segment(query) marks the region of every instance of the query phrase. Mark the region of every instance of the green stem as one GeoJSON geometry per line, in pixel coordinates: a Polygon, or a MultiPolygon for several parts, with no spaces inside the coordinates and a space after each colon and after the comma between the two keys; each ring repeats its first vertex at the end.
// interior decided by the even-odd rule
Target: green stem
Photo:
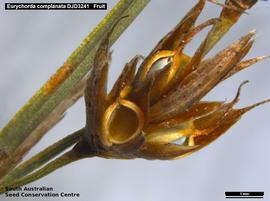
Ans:
{"type": "Polygon", "coordinates": [[[8,174],[0,180],[0,186],[2,186],[15,180],[25,176],[26,175],[40,167],[47,162],[59,154],[79,141],[84,132],[84,128],[79,130],[69,135],[57,142],[40,152],[14,169],[8,174]]]}
{"type": "Polygon", "coordinates": [[[121,16],[128,15],[129,17],[118,24],[111,38],[111,44],[115,42],[118,38],[149,2],[151,0],[120,0],[108,14],[85,39],[66,61],[59,72],[54,75],[54,77],[57,82],[48,82],[39,90],[36,93],[0,132],[0,177],[3,176],[20,162],[23,155],[28,152],[50,128],[61,118],[63,114],[82,94],[83,87],[79,86],[91,68],[92,67],[95,54],[100,41],[107,32],[121,16]],[[65,68],[68,73],[61,73],[65,68]],[[71,96],[74,92],[76,96],[71,96]],[[77,86],[78,91],[74,90],[77,86]]]}
{"type": "Polygon", "coordinates": [[[66,165],[76,161],[84,158],[91,157],[91,155],[83,155],[75,153],[74,153],[72,149],[71,151],[67,152],[61,156],[57,158],[42,168],[35,172],[27,176],[23,177],[8,184],[1,185],[0,188],[0,194],[2,194],[8,190],[8,188],[13,188],[25,185],[32,182],[37,180],[62,167],[66,165]]]}

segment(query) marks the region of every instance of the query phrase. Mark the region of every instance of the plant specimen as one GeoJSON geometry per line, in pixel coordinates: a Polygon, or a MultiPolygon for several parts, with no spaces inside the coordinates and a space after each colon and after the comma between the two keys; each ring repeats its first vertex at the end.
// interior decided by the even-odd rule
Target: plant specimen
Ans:
{"type": "MultiPolygon", "coordinates": [[[[90,74],[82,79],[82,83],[73,89],[70,96],[66,97],[67,101],[82,94],[77,88],[85,88],[84,93],[86,109],[86,127],[80,130],[44,150],[28,161],[24,162],[16,168],[4,168],[2,175],[6,174],[1,181],[1,192],[5,191],[5,186],[13,187],[23,185],[45,176],[54,170],[71,162],[84,158],[96,156],[107,158],[128,159],[138,158],[167,160],[179,158],[198,151],[221,136],[247,112],[260,105],[270,101],[266,100],[241,109],[235,109],[234,106],[239,100],[241,88],[247,81],[241,84],[235,97],[231,102],[202,101],[203,97],[217,85],[226,79],[266,57],[259,57],[242,61],[253,45],[255,32],[252,31],[224,49],[211,58],[205,58],[206,55],[231,27],[236,23],[240,16],[253,6],[258,1],[254,0],[227,0],[224,5],[212,0],[211,2],[224,6],[219,18],[211,19],[196,26],[196,21],[206,4],[206,0],[199,0],[197,4],[193,7],[172,31],[162,38],[147,57],[136,56],[126,64],[111,91],[107,93],[107,84],[108,70],[111,58],[110,47],[112,36],[117,30],[120,24],[129,19],[129,15],[116,18],[98,43],[90,74]],[[195,35],[208,26],[213,27],[193,55],[187,55],[183,50],[195,35]],[[74,144],[73,148],[35,172],[31,173],[53,157],[74,144]]],[[[66,77],[73,73],[74,63],[67,62],[59,70],[44,86],[42,92],[46,95],[50,95],[56,90],[66,77]]],[[[53,123],[57,122],[59,115],[56,107],[56,113],[52,113],[53,123]]],[[[6,159],[5,154],[2,150],[2,158],[6,159]]],[[[64,108],[60,107],[61,113],[64,108]]]]}

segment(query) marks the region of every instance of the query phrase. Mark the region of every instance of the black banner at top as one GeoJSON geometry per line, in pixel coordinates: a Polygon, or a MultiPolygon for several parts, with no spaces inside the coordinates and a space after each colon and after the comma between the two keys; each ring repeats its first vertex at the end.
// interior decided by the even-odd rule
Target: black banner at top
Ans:
{"type": "Polygon", "coordinates": [[[107,8],[107,3],[5,3],[5,9],[8,10],[106,10],[107,8]]]}

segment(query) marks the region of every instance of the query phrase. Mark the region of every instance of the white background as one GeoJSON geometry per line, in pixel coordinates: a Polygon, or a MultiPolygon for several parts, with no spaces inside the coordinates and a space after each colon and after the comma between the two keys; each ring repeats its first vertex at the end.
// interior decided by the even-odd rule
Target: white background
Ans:
{"type": "MultiPolygon", "coordinates": [[[[175,161],[148,161],[140,159],[131,161],[111,160],[95,158],[80,161],[58,170],[46,177],[29,185],[54,187],[55,192],[80,192],[81,198],[71,198],[66,200],[121,201],[163,201],[170,200],[193,201],[208,201],[225,200],[223,191],[265,191],[265,200],[269,200],[270,173],[269,145],[270,135],[269,112],[270,104],[259,107],[249,113],[225,135],[211,145],[189,157],[175,161]]],[[[4,2],[0,3],[0,128],[4,126],[15,113],[56,70],[80,43],[83,39],[105,15],[109,11],[4,11],[4,2]]],[[[136,54],[147,55],[161,37],[167,33],[185,14],[197,1],[193,0],[153,0],[115,44],[112,48],[114,52],[110,75],[110,87],[125,63],[136,54]]],[[[238,106],[245,106],[270,97],[269,87],[270,61],[264,61],[224,82],[213,90],[205,99],[212,100],[229,100],[233,98],[240,83],[247,79],[251,81],[250,85],[245,86],[238,106]]],[[[249,11],[250,15],[244,15],[239,22],[223,40],[215,47],[216,51],[228,45],[252,29],[257,28],[256,42],[252,50],[247,57],[251,57],[270,54],[270,28],[269,24],[270,14],[270,2],[259,1],[256,6],[249,11]]],[[[68,134],[84,126],[85,120],[84,102],[81,100],[68,110],[66,117],[41,140],[29,153],[25,158],[28,158],[49,145],[68,134]]],[[[208,3],[204,12],[200,18],[199,22],[219,15],[220,7],[208,3]]],[[[195,38],[194,42],[187,48],[187,53],[192,53],[199,44],[206,32],[195,38]]],[[[6,198],[2,196],[0,200],[30,200],[21,198],[6,198]]],[[[112,8],[117,0],[109,0],[108,9],[112,8]]],[[[59,198],[38,198],[42,200],[64,200],[59,198]]]]}

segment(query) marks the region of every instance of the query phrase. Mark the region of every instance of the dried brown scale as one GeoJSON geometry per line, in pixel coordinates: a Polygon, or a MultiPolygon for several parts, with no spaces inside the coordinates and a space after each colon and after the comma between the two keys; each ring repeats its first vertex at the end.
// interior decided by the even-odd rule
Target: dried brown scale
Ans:
{"type": "Polygon", "coordinates": [[[144,67],[151,57],[160,50],[173,50],[178,46],[181,41],[181,39],[184,35],[190,31],[190,30],[194,25],[196,20],[200,14],[203,9],[205,4],[205,0],[200,0],[194,7],[194,8],[190,10],[174,29],[161,39],[156,46],[151,52],[145,59],[138,70],[135,80],[135,86],[137,86],[141,80],[142,75],[145,71],[144,67]]]}
{"type": "Polygon", "coordinates": [[[126,87],[130,85],[134,78],[137,64],[142,57],[138,55],[136,55],[131,61],[126,64],[121,74],[115,83],[111,91],[108,95],[108,102],[111,102],[120,96],[121,91],[126,87]]]}
{"type": "Polygon", "coordinates": [[[102,42],[98,51],[97,52],[96,57],[94,61],[95,68],[92,70],[86,86],[85,92],[86,116],[86,132],[92,135],[86,135],[86,140],[87,138],[90,144],[97,148],[98,146],[97,142],[100,134],[96,132],[100,130],[101,121],[100,120],[104,111],[107,87],[107,80],[109,56],[108,49],[108,38],[106,37],[102,42]]]}
{"type": "Polygon", "coordinates": [[[269,102],[270,100],[266,100],[248,107],[240,109],[233,109],[225,116],[227,117],[223,119],[222,124],[221,124],[207,135],[207,137],[203,136],[199,136],[194,139],[196,144],[200,144],[204,146],[208,145],[208,144],[217,139],[220,135],[224,133],[239,120],[240,120],[241,116],[252,109],[262,104],[269,102]]]}
{"type": "Polygon", "coordinates": [[[252,7],[256,1],[236,1],[227,0],[219,19],[211,19],[199,25],[194,24],[202,11],[206,1],[201,0],[194,7],[175,28],[164,37],[144,60],[136,73],[135,69],[142,56],[136,56],[126,64],[122,72],[109,93],[106,88],[110,55],[108,47],[109,39],[113,29],[109,31],[102,41],[95,58],[95,65],[88,80],[85,95],[87,117],[85,136],[76,147],[77,153],[81,150],[95,152],[98,157],[129,159],[138,158],[167,160],[183,157],[201,149],[219,137],[241,118],[243,114],[260,105],[270,101],[267,100],[242,109],[233,109],[234,105],[239,101],[240,89],[247,81],[241,84],[234,100],[228,103],[221,102],[201,101],[204,96],[219,83],[243,69],[265,58],[259,57],[241,62],[253,45],[255,32],[252,31],[211,58],[203,59],[206,54],[213,45],[241,15],[248,8],[252,7]],[[214,25],[193,56],[186,55],[183,50],[196,34],[209,25],[214,25]],[[167,63],[161,69],[157,69],[156,62],[162,59],[167,59],[167,63]]]}
{"type": "MultiPolygon", "coordinates": [[[[186,59],[184,54],[183,56],[183,51],[186,45],[187,44],[192,40],[194,36],[205,28],[209,26],[214,24],[219,21],[219,20],[215,18],[207,21],[193,28],[187,33],[183,35],[182,39],[178,45],[178,47],[173,51],[175,52],[173,57],[172,58],[172,62],[161,69],[159,73],[156,77],[155,82],[153,85],[153,89],[151,91],[151,105],[152,105],[158,101],[162,96],[170,91],[176,84],[180,82],[184,75],[187,75],[191,68],[200,62],[200,57],[199,55],[193,56],[190,62],[188,57],[186,59]]],[[[146,82],[148,77],[152,75],[149,72],[146,78],[146,82]]]]}
{"type": "Polygon", "coordinates": [[[198,118],[206,115],[213,112],[217,109],[222,105],[225,103],[223,102],[201,102],[195,105],[191,108],[183,113],[170,119],[157,124],[149,124],[149,125],[146,132],[152,132],[158,129],[169,128],[184,122],[190,119],[194,119],[194,120],[198,118]]]}
{"type": "MultiPolygon", "coordinates": [[[[182,80],[180,79],[186,76],[193,71],[196,70],[196,69],[202,60],[203,59],[203,55],[207,39],[201,44],[200,48],[198,48],[193,56],[190,61],[185,68],[186,69],[182,72],[182,76],[176,80],[177,81],[182,80]]],[[[210,20],[206,22],[206,24],[209,23],[209,25],[214,25],[221,21],[220,20],[219,18],[213,18],[215,19],[210,19],[210,20]]],[[[199,29],[200,32],[203,29],[199,29]]]]}
{"type": "Polygon", "coordinates": [[[238,103],[240,99],[240,95],[241,89],[243,85],[248,83],[248,81],[244,81],[239,87],[236,95],[233,101],[230,102],[222,105],[215,111],[207,115],[197,119],[194,122],[195,128],[201,130],[209,128],[212,128],[213,130],[220,126],[228,114],[233,110],[233,106],[237,104],[238,103]]]}
{"type": "MultiPolygon", "coordinates": [[[[196,61],[193,57],[191,62],[188,63],[189,59],[183,52],[185,45],[191,41],[195,35],[203,29],[210,25],[213,25],[220,20],[215,18],[207,21],[195,27],[190,29],[190,31],[182,35],[182,39],[178,43],[178,47],[173,51],[175,52],[172,58],[173,62],[169,63],[158,72],[155,72],[155,74],[151,73],[152,69],[144,66],[144,65],[149,66],[149,61],[140,67],[144,69],[148,69],[149,72],[142,71],[146,73],[144,81],[142,80],[140,85],[136,84],[135,88],[143,88],[148,83],[152,76],[155,76],[155,80],[153,84],[153,88],[150,95],[151,97],[151,104],[155,103],[159,99],[165,94],[176,84],[180,81],[184,74],[186,74],[192,66],[190,65],[195,65],[200,62],[198,58],[196,61]]],[[[152,58],[161,53],[158,50],[152,58]]],[[[153,65],[157,59],[150,64],[153,65]]]]}
{"type": "Polygon", "coordinates": [[[170,93],[164,98],[151,107],[150,114],[151,112],[151,118],[153,122],[157,121],[156,122],[164,120],[174,116],[188,109],[205,95],[231,70],[235,63],[236,63],[243,57],[242,52],[246,45],[250,43],[251,38],[253,37],[253,33],[249,33],[249,34],[236,43],[230,46],[226,49],[222,51],[212,59],[205,63],[196,70],[186,77],[174,91],[170,93]],[[176,105],[172,105],[171,102],[176,102],[176,105]]]}
{"type": "Polygon", "coordinates": [[[270,58],[270,56],[260,56],[262,57],[258,57],[250,59],[249,60],[243,61],[238,64],[224,77],[222,81],[232,76],[240,71],[241,71],[247,68],[253,66],[251,65],[255,64],[260,61],[265,59],[270,58]]]}
{"type": "MultiPolygon", "coordinates": [[[[179,46],[180,41],[181,43],[181,38],[190,31],[193,26],[194,26],[197,19],[201,13],[205,5],[206,1],[204,0],[200,0],[186,15],[175,28],[164,37],[158,44],[154,50],[157,49],[174,49],[179,46]]],[[[150,54],[151,55],[153,52],[150,53],[150,54]]]]}

